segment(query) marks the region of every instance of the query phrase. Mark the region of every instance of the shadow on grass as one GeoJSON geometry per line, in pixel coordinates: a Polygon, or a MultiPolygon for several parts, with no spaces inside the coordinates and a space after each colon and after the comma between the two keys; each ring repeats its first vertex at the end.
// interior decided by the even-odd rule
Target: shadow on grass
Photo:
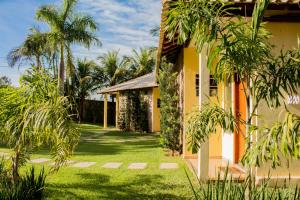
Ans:
{"type": "MultiPolygon", "coordinates": [[[[138,152],[147,151],[156,148],[160,146],[157,140],[157,136],[149,134],[133,133],[128,133],[116,131],[110,132],[101,132],[93,133],[89,132],[88,134],[82,135],[79,143],[75,150],[74,155],[94,156],[101,155],[114,155],[126,153],[131,152],[138,152]]],[[[36,152],[42,155],[49,155],[49,151],[45,148],[42,148],[36,152]]]]}
{"type": "Polygon", "coordinates": [[[177,191],[183,188],[179,185],[169,184],[163,182],[163,177],[159,175],[137,175],[130,179],[125,182],[120,183],[116,183],[110,182],[110,177],[106,175],[93,173],[82,173],[78,175],[83,179],[82,183],[60,184],[48,184],[46,193],[49,198],[53,198],[53,194],[60,196],[66,197],[68,199],[99,199],[122,200],[144,200],[148,199],[159,200],[164,199],[181,200],[188,199],[186,198],[175,194],[171,194],[168,190],[177,191]],[[74,191],[74,188],[80,188],[80,191],[74,191]]]}

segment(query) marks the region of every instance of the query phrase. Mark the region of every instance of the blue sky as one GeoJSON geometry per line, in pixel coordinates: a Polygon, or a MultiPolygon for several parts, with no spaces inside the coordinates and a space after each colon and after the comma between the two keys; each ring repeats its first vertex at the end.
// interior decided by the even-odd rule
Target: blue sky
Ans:
{"type": "MultiPolygon", "coordinates": [[[[149,31],[155,26],[159,25],[161,9],[161,0],[78,0],[77,11],[92,15],[99,25],[99,30],[96,35],[103,43],[102,47],[93,47],[88,50],[83,47],[77,46],[73,47],[74,56],[83,58],[84,57],[92,59],[109,50],[119,50],[122,55],[127,55],[131,53],[132,48],[138,48],[148,46],[157,46],[158,39],[150,36],[149,31]]],[[[26,67],[12,68],[7,67],[6,56],[11,49],[21,44],[27,34],[30,27],[35,26],[42,28],[44,31],[47,27],[43,23],[35,21],[34,17],[36,9],[41,5],[46,4],[59,4],[62,0],[0,0],[0,76],[6,75],[11,79],[14,85],[17,85],[20,74],[26,69],[26,67]]]]}

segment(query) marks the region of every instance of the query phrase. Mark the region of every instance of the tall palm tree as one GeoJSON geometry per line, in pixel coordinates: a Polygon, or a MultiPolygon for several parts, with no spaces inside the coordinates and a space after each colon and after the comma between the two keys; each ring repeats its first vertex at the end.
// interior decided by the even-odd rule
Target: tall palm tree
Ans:
{"type": "MultiPolygon", "coordinates": [[[[97,30],[97,24],[91,16],[85,15],[81,15],[75,12],[75,6],[78,0],[63,0],[63,4],[62,7],[58,7],[49,5],[42,6],[37,10],[36,17],[39,20],[44,22],[48,24],[50,28],[49,37],[50,40],[59,47],[60,57],[60,64],[58,72],[58,87],[60,88],[61,94],[64,92],[65,68],[65,53],[69,54],[71,51],[70,49],[72,44],[79,44],[83,45],[88,48],[93,44],[97,44],[100,45],[100,40],[96,37],[95,33],[97,30]]],[[[71,56],[67,56],[68,58],[71,56]]]]}
{"type": "Polygon", "coordinates": [[[142,48],[138,51],[134,49],[131,57],[129,57],[130,69],[132,73],[133,78],[138,77],[144,75],[153,71],[155,66],[155,49],[151,48],[142,48]]]}
{"type": "Polygon", "coordinates": [[[102,79],[104,86],[112,86],[117,84],[120,83],[128,78],[128,61],[125,57],[121,58],[120,59],[119,52],[117,51],[112,51],[107,53],[106,53],[98,57],[98,59],[100,62],[100,68],[99,66],[96,70],[97,77],[102,79]]]}
{"type": "Polygon", "coordinates": [[[19,171],[20,167],[25,165],[29,160],[31,155],[34,151],[42,146],[47,145],[50,149],[55,164],[53,169],[57,169],[65,163],[67,159],[71,156],[78,142],[79,136],[78,126],[73,123],[70,111],[72,107],[67,97],[61,96],[57,88],[56,84],[43,68],[40,69],[34,68],[21,77],[20,87],[16,88],[10,88],[0,89],[0,136],[1,134],[0,142],[5,144],[12,150],[11,159],[12,180],[16,182],[19,178],[19,171]]]}
{"type": "Polygon", "coordinates": [[[89,61],[86,59],[82,60],[78,59],[77,62],[77,66],[75,69],[74,76],[75,74],[74,81],[74,88],[76,92],[76,96],[79,100],[79,112],[81,119],[83,116],[83,107],[85,99],[89,96],[92,91],[97,88],[97,84],[95,84],[95,80],[93,79],[94,71],[97,65],[94,61],[89,61]]]}
{"type": "Polygon", "coordinates": [[[30,34],[28,35],[23,43],[23,44],[18,47],[11,50],[7,56],[8,64],[12,67],[19,63],[20,64],[24,62],[25,61],[30,61],[31,63],[32,64],[38,66],[36,67],[41,67],[41,58],[48,50],[47,38],[47,34],[43,33],[41,33],[38,29],[34,28],[30,28],[30,34]]]}

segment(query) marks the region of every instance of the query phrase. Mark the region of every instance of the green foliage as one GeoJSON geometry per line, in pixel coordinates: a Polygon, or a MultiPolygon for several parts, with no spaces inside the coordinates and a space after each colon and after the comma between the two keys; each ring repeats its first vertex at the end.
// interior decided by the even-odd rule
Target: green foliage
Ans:
{"type": "Polygon", "coordinates": [[[157,79],[159,83],[160,95],[161,105],[160,109],[161,117],[160,121],[161,123],[161,142],[163,146],[170,149],[173,153],[181,150],[180,137],[180,122],[179,99],[178,92],[177,77],[177,73],[173,69],[173,65],[166,62],[165,58],[161,65],[157,79]]]}
{"type": "Polygon", "coordinates": [[[56,87],[56,83],[41,69],[34,68],[22,77],[19,88],[0,88],[0,131],[1,137],[0,141],[13,150],[11,159],[12,163],[12,175],[14,179],[18,179],[19,175],[18,169],[26,163],[32,152],[43,145],[48,145],[55,161],[55,165],[53,169],[58,169],[71,155],[78,142],[79,134],[79,129],[73,124],[70,113],[71,105],[66,97],[60,96],[59,92],[56,87]]]}
{"type": "Polygon", "coordinates": [[[94,91],[99,88],[99,82],[94,77],[97,66],[95,62],[90,60],[85,59],[83,60],[78,59],[76,67],[74,69],[74,73],[73,71],[70,86],[68,82],[67,81],[68,86],[66,87],[70,90],[68,93],[70,98],[73,97],[75,102],[75,99],[78,99],[79,101],[78,107],[80,119],[82,119],[83,115],[83,109],[85,99],[90,95],[92,91],[94,91]],[[71,97],[70,95],[71,93],[72,95],[71,97]]]}
{"type": "Polygon", "coordinates": [[[278,108],[281,104],[281,99],[285,97],[286,94],[290,95],[297,94],[297,90],[300,86],[300,53],[299,49],[294,49],[296,50],[281,51],[280,55],[271,59],[267,60],[267,63],[265,67],[263,67],[256,71],[257,75],[255,78],[253,85],[250,89],[252,97],[255,101],[255,103],[259,103],[262,99],[267,103],[270,108],[278,108]]]}
{"type": "Polygon", "coordinates": [[[155,60],[156,52],[153,50],[155,49],[147,48],[142,48],[138,51],[134,49],[132,51],[132,55],[128,57],[127,56],[130,68],[129,69],[129,70],[132,75],[131,76],[133,77],[130,78],[135,78],[149,73],[153,71],[155,66],[155,60]]]}
{"type": "Polygon", "coordinates": [[[250,130],[250,135],[254,135],[257,134],[258,138],[256,142],[251,146],[251,150],[246,152],[243,158],[242,162],[249,165],[254,165],[261,166],[261,164],[267,161],[272,161],[272,167],[274,168],[277,166],[281,165],[282,157],[289,159],[289,158],[298,159],[300,156],[300,117],[296,115],[291,113],[287,113],[283,121],[274,123],[270,128],[266,127],[261,127],[253,126],[250,130]]]}
{"type": "Polygon", "coordinates": [[[147,132],[149,131],[148,122],[148,105],[145,98],[144,94],[141,93],[143,92],[136,90],[132,90],[134,91],[127,91],[123,94],[121,95],[124,95],[122,99],[120,113],[118,121],[118,128],[119,128],[124,131],[134,131],[147,132]]]}
{"type": "Polygon", "coordinates": [[[296,187],[289,186],[279,187],[278,186],[272,187],[270,185],[270,179],[263,180],[261,184],[257,186],[255,177],[247,176],[245,180],[241,182],[234,180],[228,173],[228,167],[225,172],[224,176],[218,175],[218,179],[215,181],[208,181],[207,183],[203,183],[198,179],[197,185],[192,184],[189,176],[187,175],[189,180],[192,191],[196,200],[204,199],[215,200],[237,200],[235,199],[244,200],[254,200],[271,199],[278,200],[282,199],[289,200],[300,199],[300,190],[296,187]]]}
{"type": "Polygon", "coordinates": [[[1,161],[0,162],[0,199],[3,200],[41,200],[43,197],[45,187],[45,182],[46,176],[43,168],[38,175],[37,173],[36,175],[34,167],[31,167],[29,172],[26,172],[18,181],[14,182],[10,179],[8,171],[5,170],[4,160],[3,160],[1,161]]]}
{"type": "Polygon", "coordinates": [[[96,77],[98,77],[102,83],[106,86],[112,86],[120,83],[128,78],[128,70],[127,59],[123,57],[124,58],[120,58],[119,53],[118,51],[112,51],[104,54],[98,57],[98,59],[100,62],[100,67],[96,68],[95,78],[96,77]]]}
{"type": "Polygon", "coordinates": [[[2,87],[6,87],[12,84],[11,83],[11,82],[9,78],[5,76],[1,76],[0,79],[0,89],[2,87]]]}
{"type": "Polygon", "coordinates": [[[96,23],[92,17],[88,15],[83,15],[76,12],[75,7],[76,9],[77,0],[63,0],[63,4],[59,7],[50,5],[46,5],[42,6],[37,10],[36,15],[37,20],[44,22],[49,26],[50,30],[47,34],[47,38],[48,42],[54,46],[56,50],[59,49],[60,57],[60,64],[58,72],[58,85],[60,89],[62,94],[64,93],[65,67],[65,59],[67,62],[67,67],[70,68],[75,67],[72,63],[72,57],[71,44],[78,44],[83,45],[88,48],[93,44],[101,45],[99,40],[95,34],[98,28],[96,23]],[[65,58],[65,52],[67,56],[65,58]]]}
{"type": "Polygon", "coordinates": [[[227,131],[233,132],[237,127],[238,122],[236,120],[233,114],[224,110],[224,109],[217,105],[203,104],[200,110],[196,110],[189,114],[188,116],[186,132],[187,134],[187,141],[193,153],[197,153],[197,152],[200,147],[200,145],[206,141],[212,133],[216,133],[218,127],[220,127],[227,131]]]}
{"type": "MultiPolygon", "coordinates": [[[[297,89],[300,85],[300,56],[299,49],[284,51],[278,56],[272,54],[274,48],[270,43],[271,34],[265,27],[265,23],[262,22],[265,12],[270,2],[269,0],[256,1],[253,12],[251,21],[243,17],[234,14],[235,8],[231,7],[231,3],[223,3],[222,1],[198,0],[190,1],[180,0],[170,4],[170,10],[167,15],[166,30],[171,41],[176,38],[179,44],[183,44],[189,41],[195,45],[198,52],[207,49],[208,55],[208,68],[218,81],[223,82],[229,82],[237,78],[241,81],[246,101],[246,108],[247,118],[243,121],[237,122],[246,127],[246,138],[248,143],[244,160],[253,164],[260,165],[262,161],[272,160],[274,164],[279,165],[280,164],[276,145],[280,144],[283,155],[288,156],[297,157],[299,151],[298,146],[293,147],[299,140],[299,134],[289,132],[292,136],[287,140],[285,127],[287,122],[279,122],[274,124],[272,128],[259,127],[253,126],[253,117],[255,117],[257,108],[260,103],[265,103],[271,108],[276,108],[280,106],[280,102],[285,95],[292,95],[297,93],[297,89]],[[251,137],[256,130],[264,137],[269,138],[263,142],[258,141],[255,148],[250,148],[251,144],[251,137]],[[278,141],[277,138],[286,138],[286,141],[278,141]],[[265,152],[262,157],[259,151],[265,152]]],[[[197,150],[200,143],[204,142],[208,137],[209,131],[215,132],[215,128],[219,122],[222,128],[226,128],[225,124],[221,123],[228,120],[231,115],[230,120],[234,121],[232,114],[225,111],[220,112],[216,107],[208,108],[204,106],[204,110],[192,115],[188,125],[190,130],[192,150],[197,150]],[[212,126],[208,123],[216,123],[212,126]]],[[[290,117],[290,118],[296,122],[299,116],[290,117]]],[[[289,126],[293,123],[289,121],[289,126]]],[[[242,134],[239,129],[239,134],[242,134]]]]}

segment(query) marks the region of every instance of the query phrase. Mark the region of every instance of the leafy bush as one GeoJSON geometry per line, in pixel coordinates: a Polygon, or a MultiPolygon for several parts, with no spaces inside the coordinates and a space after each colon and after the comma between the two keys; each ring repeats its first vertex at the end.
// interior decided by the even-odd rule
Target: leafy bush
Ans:
{"type": "Polygon", "coordinates": [[[147,112],[148,108],[147,102],[144,100],[143,95],[140,91],[127,91],[127,92],[123,94],[126,98],[122,98],[121,107],[118,122],[118,128],[119,128],[124,131],[138,131],[145,132],[143,131],[149,132],[147,112]]]}
{"type": "Polygon", "coordinates": [[[161,142],[163,146],[171,150],[172,150],[173,155],[175,151],[181,151],[180,138],[180,119],[179,102],[179,98],[177,88],[178,88],[177,83],[177,73],[173,71],[173,65],[167,63],[163,60],[159,74],[158,79],[160,92],[161,106],[160,110],[161,116],[161,142]]]}
{"type": "Polygon", "coordinates": [[[23,75],[18,88],[0,88],[0,136],[1,134],[0,142],[4,144],[13,151],[10,161],[11,165],[12,176],[15,182],[19,179],[19,168],[25,165],[33,151],[44,145],[48,146],[55,162],[52,170],[58,170],[72,154],[78,142],[79,136],[79,130],[72,120],[72,116],[70,113],[72,106],[67,97],[61,96],[57,88],[57,84],[45,70],[33,67],[23,75]]]}
{"type": "Polygon", "coordinates": [[[281,187],[276,186],[271,188],[269,179],[265,180],[260,184],[256,184],[256,180],[252,176],[248,175],[246,179],[242,182],[238,182],[228,175],[228,168],[227,168],[223,178],[219,175],[217,181],[209,181],[206,183],[202,183],[199,179],[196,185],[193,184],[189,176],[187,175],[192,191],[196,200],[200,199],[217,200],[253,200],[273,199],[276,200],[282,199],[289,200],[300,199],[300,190],[296,187],[287,187],[289,186],[281,187]]]}
{"type": "Polygon", "coordinates": [[[38,200],[42,199],[44,191],[45,182],[46,176],[43,168],[41,171],[38,175],[36,175],[34,167],[31,168],[30,171],[25,174],[19,178],[16,182],[11,179],[11,177],[8,172],[5,168],[4,163],[3,159],[0,163],[0,200],[38,200]]]}

